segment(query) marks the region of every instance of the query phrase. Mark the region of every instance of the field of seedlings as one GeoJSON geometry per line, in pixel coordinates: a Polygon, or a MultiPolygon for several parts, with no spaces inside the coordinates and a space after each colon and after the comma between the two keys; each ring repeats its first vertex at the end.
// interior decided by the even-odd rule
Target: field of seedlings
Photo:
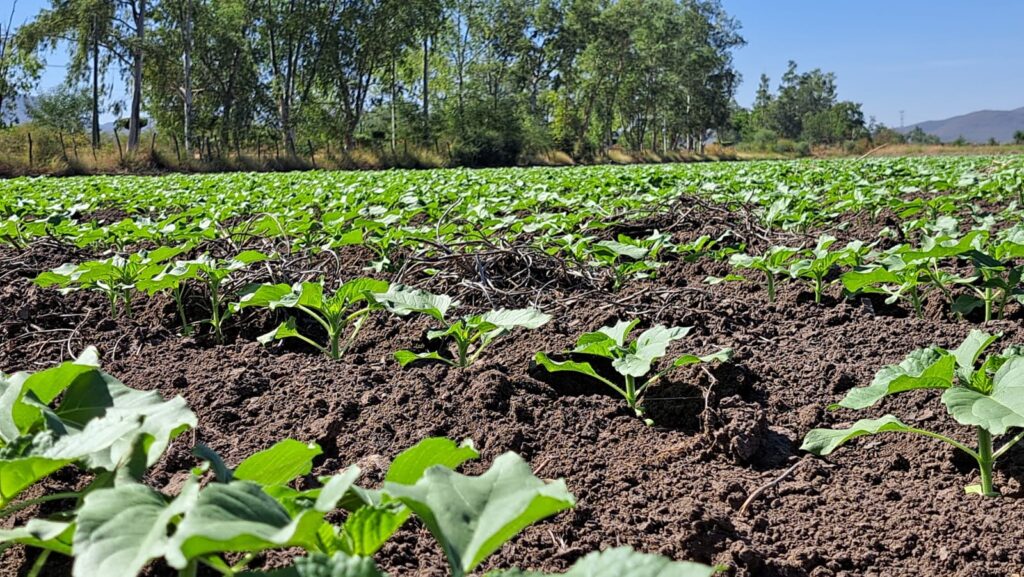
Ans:
{"type": "Polygon", "coordinates": [[[0,575],[365,577],[469,575],[615,577],[948,575],[978,577],[1024,574],[1024,421],[1024,158],[973,157],[580,168],[96,177],[0,180],[0,575]]]}

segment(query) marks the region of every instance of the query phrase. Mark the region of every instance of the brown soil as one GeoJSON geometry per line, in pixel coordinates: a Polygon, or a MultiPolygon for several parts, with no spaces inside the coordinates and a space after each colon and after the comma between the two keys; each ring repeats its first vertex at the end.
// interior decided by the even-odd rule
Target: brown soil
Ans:
{"type": "MultiPolygon", "coordinates": [[[[815,305],[803,285],[782,283],[777,304],[767,303],[762,288],[752,283],[704,285],[704,276],[724,274],[722,262],[668,262],[656,281],[635,281],[615,295],[560,284],[538,301],[558,314],[547,327],[500,340],[477,365],[462,371],[431,364],[400,370],[390,355],[397,349],[422,347],[427,320],[376,315],[366,326],[355,349],[337,363],[293,343],[264,348],[253,339],[278,321],[265,313],[235,317],[228,330],[228,344],[177,336],[173,305],[166,299],[140,299],[136,318],[111,320],[101,297],[80,293],[65,296],[29,285],[34,273],[83,256],[73,251],[42,245],[25,252],[0,251],[0,371],[39,370],[91,344],[100,347],[106,369],[133,387],[184,396],[200,419],[196,437],[233,463],[286,437],[318,442],[325,452],[313,473],[330,475],[355,462],[364,469],[363,483],[377,484],[392,456],[428,435],[473,439],[484,457],[465,469],[478,474],[502,451],[519,451],[544,478],[564,477],[579,503],[576,508],[530,528],[492,557],[487,566],[563,570],[587,551],[623,544],[677,558],[729,565],[731,575],[803,577],[897,575],[1005,576],[1024,571],[1024,455],[1015,449],[1001,462],[996,479],[1006,498],[990,499],[963,495],[963,486],[977,481],[970,461],[932,440],[896,435],[864,439],[824,460],[803,457],[796,447],[809,428],[851,422],[857,415],[823,410],[851,387],[867,384],[877,369],[928,343],[954,347],[972,326],[950,320],[934,305],[924,321],[876,302],[842,300],[835,285],[822,305],[815,305]],[[529,362],[536,351],[565,351],[580,333],[638,314],[649,324],[693,325],[695,331],[675,349],[706,354],[726,345],[737,350],[734,363],[708,370],[684,368],[650,392],[647,405],[656,425],[648,428],[605,390],[536,379],[529,362]],[[796,464],[796,470],[739,512],[746,497],[796,464]]],[[[422,525],[410,522],[376,557],[392,575],[445,576],[440,550],[422,525]]],[[[952,424],[936,397],[909,393],[882,407],[909,422],[971,441],[969,432],[952,424]]],[[[370,253],[348,252],[273,265],[275,277],[362,275],[370,253]]],[[[194,461],[189,452],[193,437],[185,434],[150,475],[154,486],[171,491],[194,461]]],[[[436,282],[462,294],[469,311],[487,305],[486,291],[454,282],[461,270],[454,264],[436,282]]],[[[24,551],[5,552],[0,575],[15,575],[26,571],[24,551]]],[[[1004,321],[988,328],[1005,332],[1004,344],[1024,342],[1018,321],[1004,321]]],[[[41,492],[75,483],[66,472],[42,483],[41,492]]],[[[290,551],[259,558],[267,567],[285,563],[290,551]]],[[[857,221],[851,226],[862,236],[885,225],[857,221]]],[[[503,297],[523,307],[536,299],[525,294],[503,297]]],[[[405,281],[432,289],[432,276],[416,276],[405,281]]],[[[544,277],[503,273],[526,284],[544,277]]],[[[694,225],[674,229],[689,239],[694,225]]],[[[189,307],[200,315],[202,294],[189,307]]]]}

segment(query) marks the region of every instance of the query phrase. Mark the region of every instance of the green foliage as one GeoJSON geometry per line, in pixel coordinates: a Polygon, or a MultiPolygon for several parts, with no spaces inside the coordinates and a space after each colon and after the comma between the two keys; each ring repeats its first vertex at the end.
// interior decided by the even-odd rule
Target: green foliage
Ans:
{"type": "Polygon", "coordinates": [[[538,352],[535,356],[535,363],[549,372],[568,372],[581,374],[603,383],[622,396],[640,418],[645,412],[642,403],[646,390],[674,368],[702,363],[729,361],[732,355],[731,349],[723,349],[713,354],[699,357],[691,354],[680,355],[667,363],[667,367],[649,377],[653,363],[667,354],[668,346],[674,341],[684,338],[690,331],[689,327],[668,328],[661,325],[657,325],[643,332],[632,342],[628,337],[640,320],[620,321],[612,327],[603,327],[596,332],[581,334],[574,349],[567,353],[571,360],[561,361],[552,360],[546,353],[538,352]],[[601,375],[587,359],[591,357],[610,361],[616,376],[601,375]]]}
{"type": "MultiPolygon", "coordinates": [[[[245,570],[260,551],[298,547],[308,553],[290,568],[272,572],[274,576],[382,577],[371,557],[414,514],[431,530],[449,561],[454,575],[465,575],[528,526],[576,504],[562,480],[546,482],[534,476],[526,462],[512,452],[500,455],[486,472],[476,477],[457,474],[453,469],[479,456],[470,442],[458,444],[444,438],[427,439],[398,455],[389,467],[382,490],[358,487],[359,467],[352,466],[337,475],[320,478],[318,486],[295,489],[295,480],[309,476],[321,447],[288,439],[257,453],[230,469],[208,448],[196,447],[206,464],[192,471],[176,495],[165,495],[141,483],[147,468],[155,463],[171,440],[197,421],[180,398],[165,403],[154,393],[133,391],[98,369],[96,352],[91,348],[75,361],[36,374],[16,373],[0,380],[0,517],[43,502],[77,499],[75,507],[50,518],[32,518],[20,527],[0,530],[0,546],[18,543],[73,557],[72,574],[78,577],[97,575],[133,577],[159,559],[183,575],[195,575],[201,565],[225,575],[260,575],[245,570]],[[79,492],[46,495],[11,505],[13,498],[44,475],[74,462],[94,473],[91,482],[79,492]],[[340,527],[327,516],[342,507],[350,512],[340,527]],[[232,565],[225,555],[242,553],[232,565]]],[[[644,569],[674,567],[698,572],[700,565],[672,563],[661,558],[622,551],[607,554],[616,567],[644,569]]]]}
{"type": "Polygon", "coordinates": [[[27,111],[35,124],[66,134],[75,135],[85,132],[89,117],[91,106],[90,98],[87,92],[83,90],[75,90],[65,87],[57,87],[34,98],[28,106],[27,111]]]}
{"type": "Polygon", "coordinates": [[[293,285],[281,284],[274,285],[268,284],[249,287],[242,295],[235,308],[239,310],[249,307],[264,307],[274,310],[281,308],[301,311],[322,327],[327,334],[327,344],[321,345],[300,333],[297,327],[295,317],[290,317],[273,331],[258,338],[264,344],[287,338],[297,338],[316,348],[335,360],[340,359],[353,343],[370,313],[384,307],[375,297],[375,293],[381,293],[389,290],[389,283],[368,278],[360,278],[345,282],[333,294],[325,295],[323,284],[306,282],[293,285]],[[342,339],[351,324],[352,328],[345,340],[345,346],[341,346],[342,339]]]}
{"type": "Polygon", "coordinates": [[[536,309],[525,309],[511,310],[501,309],[477,315],[471,315],[450,323],[445,320],[443,328],[428,331],[428,340],[451,340],[455,346],[455,353],[452,359],[437,352],[417,353],[405,350],[396,352],[395,357],[403,368],[413,362],[423,360],[434,360],[443,362],[455,367],[466,367],[474,363],[488,346],[495,340],[518,328],[536,329],[548,322],[552,317],[536,309]]]}
{"type": "MultiPolygon", "coordinates": [[[[90,347],[75,360],[38,373],[18,373],[0,377],[0,509],[8,506],[23,491],[47,475],[70,464],[75,464],[96,474],[90,486],[82,490],[81,494],[110,483],[115,475],[139,478],[144,468],[155,463],[171,441],[187,429],[196,425],[196,418],[180,397],[165,402],[157,393],[132,390],[99,369],[97,351],[90,347]]],[[[11,506],[14,511],[34,501],[11,506]]],[[[75,498],[79,493],[75,493],[60,498],[75,498]]],[[[10,511],[2,509],[0,517],[10,511]]]]}
{"type": "Polygon", "coordinates": [[[206,254],[197,259],[188,261],[177,261],[158,274],[140,280],[135,287],[151,295],[159,292],[170,291],[175,301],[183,329],[183,333],[187,335],[191,333],[191,325],[186,316],[184,303],[187,281],[197,281],[203,285],[208,294],[211,312],[211,316],[208,321],[218,341],[223,342],[223,325],[233,310],[225,304],[226,297],[224,287],[232,273],[243,269],[252,264],[268,260],[268,255],[257,251],[242,251],[233,258],[222,260],[215,259],[206,254]]]}
{"type": "Polygon", "coordinates": [[[977,448],[973,449],[947,436],[907,425],[890,414],[878,419],[863,419],[844,429],[814,429],[806,435],[802,448],[817,455],[827,455],[844,444],[858,437],[889,432],[900,432],[918,434],[944,441],[967,454],[977,461],[981,474],[981,484],[967,487],[967,492],[990,496],[998,495],[994,488],[992,473],[995,462],[1023,437],[1024,433],[1015,436],[995,451],[992,438],[1005,434],[1012,428],[1024,428],[1024,358],[1014,349],[988,355],[981,361],[987,350],[999,337],[974,330],[957,349],[950,351],[935,347],[914,351],[901,364],[883,368],[868,387],[852,389],[835,408],[862,409],[873,406],[886,397],[908,391],[922,389],[943,390],[941,400],[955,421],[975,429],[978,440],[977,448]]]}
{"type": "Polygon", "coordinates": [[[38,286],[45,288],[53,286],[59,287],[62,293],[83,290],[97,291],[105,295],[110,305],[112,315],[117,316],[120,309],[128,317],[132,316],[132,305],[133,295],[139,282],[153,278],[163,270],[163,263],[183,252],[185,248],[164,247],[151,251],[144,251],[123,257],[117,256],[98,261],[90,261],[79,264],[66,264],[49,272],[42,273],[36,277],[35,282],[38,286]],[[123,308],[118,308],[119,302],[123,308]]]}

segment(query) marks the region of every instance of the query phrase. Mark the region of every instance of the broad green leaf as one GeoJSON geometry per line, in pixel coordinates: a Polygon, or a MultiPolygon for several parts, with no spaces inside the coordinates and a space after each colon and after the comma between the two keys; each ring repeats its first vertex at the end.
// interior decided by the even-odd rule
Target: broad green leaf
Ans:
{"type": "Polygon", "coordinates": [[[855,270],[842,274],[840,278],[843,285],[846,290],[851,293],[857,293],[874,286],[883,284],[890,285],[900,285],[902,281],[899,276],[882,267],[876,267],[868,270],[855,270]]]}
{"type": "Polygon", "coordinates": [[[424,353],[416,353],[406,350],[395,351],[394,356],[396,360],[403,368],[414,362],[424,360],[434,360],[451,364],[450,360],[444,357],[437,352],[433,351],[424,353]]]}
{"type": "Polygon", "coordinates": [[[852,409],[862,409],[873,405],[886,396],[916,389],[947,389],[953,385],[956,358],[948,353],[932,347],[913,351],[901,364],[886,366],[878,372],[869,386],[851,389],[842,401],[831,408],[841,407],[852,409]]]}
{"type": "Polygon", "coordinates": [[[74,462],[74,458],[61,458],[40,456],[28,456],[11,458],[0,453],[0,506],[4,506],[24,490],[56,471],[74,462]]]}
{"type": "Polygon", "coordinates": [[[614,255],[618,257],[626,257],[635,260],[640,260],[646,257],[650,251],[648,248],[627,244],[621,242],[608,240],[595,243],[594,247],[600,247],[609,251],[614,255]]]}
{"type": "Polygon", "coordinates": [[[650,372],[652,362],[665,355],[669,344],[673,341],[684,337],[690,332],[690,327],[680,327],[668,328],[662,325],[657,325],[645,331],[637,338],[635,350],[613,361],[613,366],[619,374],[636,377],[641,377],[650,372]]]}
{"type": "Polygon", "coordinates": [[[399,502],[379,505],[361,507],[347,517],[341,529],[340,536],[341,549],[350,555],[369,557],[376,553],[395,532],[403,525],[412,512],[399,502]]]}
{"type": "MultiPolygon", "coordinates": [[[[31,374],[22,373],[14,375],[8,380],[11,384],[20,385],[20,391],[16,398],[12,397],[10,406],[5,405],[0,408],[0,432],[6,436],[15,429],[22,433],[26,432],[42,417],[39,407],[19,402],[28,393],[32,393],[40,404],[47,405],[71,386],[77,384],[88,390],[100,390],[108,384],[117,381],[111,376],[99,370],[98,353],[94,347],[89,347],[74,361],[63,363],[56,367],[31,374]]],[[[5,392],[4,399],[8,398],[5,392]]]]}
{"type": "Polygon", "coordinates": [[[262,285],[253,285],[244,289],[237,304],[237,308],[241,309],[254,306],[259,307],[267,307],[273,309],[279,306],[282,301],[293,292],[291,285],[283,284],[264,284],[262,285]]]}
{"type": "Polygon", "coordinates": [[[372,297],[392,313],[403,316],[413,313],[420,313],[429,315],[439,321],[443,322],[449,308],[454,306],[452,299],[446,295],[435,295],[421,290],[399,285],[392,285],[385,293],[373,293],[372,297]]]}
{"type": "Polygon", "coordinates": [[[586,333],[580,336],[573,351],[575,353],[585,354],[598,356],[606,358],[613,358],[618,346],[612,337],[602,332],[595,332],[591,333],[586,333]]]}
{"type": "Polygon", "coordinates": [[[295,317],[289,317],[286,321],[282,323],[274,330],[258,337],[256,340],[262,344],[267,345],[277,340],[282,340],[288,338],[298,337],[300,334],[297,328],[295,317]]]}
{"type": "Polygon", "coordinates": [[[734,352],[732,348],[726,348],[712,354],[703,356],[698,356],[690,354],[684,355],[676,359],[673,363],[673,367],[687,366],[700,363],[727,362],[732,359],[734,352]]]}
{"type": "Polygon", "coordinates": [[[977,329],[973,329],[962,343],[951,353],[955,358],[962,375],[968,378],[970,374],[974,371],[975,365],[983,352],[993,343],[1001,337],[1001,333],[993,335],[991,335],[977,329]]]}
{"type": "Polygon", "coordinates": [[[67,522],[54,521],[38,518],[32,518],[25,525],[11,529],[0,529],[0,548],[9,544],[21,544],[36,548],[45,549],[68,556],[72,555],[72,537],[74,530],[74,524],[67,522]]]}
{"type": "Polygon", "coordinates": [[[468,439],[459,444],[449,439],[437,437],[424,439],[412,447],[403,451],[393,460],[385,477],[385,481],[398,484],[413,485],[421,478],[426,470],[434,466],[443,466],[454,470],[467,461],[479,458],[479,454],[475,449],[472,441],[468,439]]]}
{"type": "Polygon", "coordinates": [[[409,507],[425,523],[444,550],[454,575],[460,576],[472,570],[489,555],[529,525],[574,505],[575,501],[561,480],[546,484],[533,475],[528,464],[513,452],[498,457],[490,469],[479,477],[467,477],[441,466],[428,469],[417,483],[412,486],[386,482],[383,491],[409,507]]]}
{"type": "Polygon", "coordinates": [[[611,327],[603,327],[597,331],[606,335],[614,341],[617,346],[621,347],[625,346],[625,342],[628,335],[639,322],[639,318],[631,321],[620,321],[611,327]]]}
{"type": "Polygon", "coordinates": [[[317,531],[323,520],[323,513],[311,509],[291,518],[286,510],[255,483],[244,481],[236,481],[229,484],[212,484],[201,490],[195,503],[188,511],[168,544],[166,557],[169,564],[176,569],[183,569],[189,560],[209,553],[238,551],[255,552],[267,549],[296,546],[311,547],[315,545],[317,531]]]}
{"type": "Polygon", "coordinates": [[[993,391],[988,395],[963,387],[952,387],[943,394],[942,399],[950,414],[961,424],[981,427],[994,435],[1003,435],[1009,428],[1024,427],[1024,357],[1013,357],[1005,362],[997,372],[993,380],[993,391]]]}
{"type": "Polygon", "coordinates": [[[336,297],[341,299],[347,303],[361,301],[371,297],[367,296],[376,293],[386,293],[390,287],[389,283],[371,278],[359,278],[345,282],[336,293],[336,297]]]}
{"type": "Polygon", "coordinates": [[[582,374],[598,380],[603,383],[612,387],[621,394],[625,394],[620,387],[608,379],[597,373],[589,363],[569,360],[560,362],[552,360],[544,353],[539,352],[535,354],[535,359],[536,364],[553,373],[558,372],[573,372],[582,374]]]}
{"type": "Polygon", "coordinates": [[[579,560],[565,573],[553,574],[516,570],[500,571],[488,573],[488,577],[494,576],[511,577],[554,577],[558,575],[565,577],[711,577],[717,573],[719,569],[697,563],[676,561],[657,555],[639,553],[628,547],[619,547],[599,552],[592,552],[579,560]]]}
{"type": "Polygon", "coordinates": [[[528,308],[511,310],[502,309],[485,313],[481,317],[483,321],[491,324],[498,328],[505,329],[521,328],[536,329],[550,321],[552,317],[537,309],[528,308]]]}
{"type": "Polygon", "coordinates": [[[168,544],[168,527],[174,518],[188,510],[196,498],[198,483],[191,479],[185,485],[180,495],[170,503],[160,494],[144,485],[131,483],[107,489],[99,489],[88,494],[78,514],[73,540],[75,556],[73,571],[74,577],[92,577],[100,575],[114,577],[135,577],[148,562],[166,555],[168,544]]]}
{"type": "Polygon", "coordinates": [[[314,443],[304,443],[291,439],[286,439],[261,452],[256,453],[242,461],[234,470],[234,479],[251,481],[263,486],[280,485],[286,485],[298,477],[307,474],[312,470],[313,459],[322,453],[321,447],[314,443]]]}
{"type": "Polygon", "coordinates": [[[827,455],[844,444],[858,437],[888,432],[917,432],[917,430],[902,423],[895,416],[887,415],[878,419],[864,419],[856,422],[848,429],[813,429],[806,434],[801,449],[819,456],[827,455]]]}

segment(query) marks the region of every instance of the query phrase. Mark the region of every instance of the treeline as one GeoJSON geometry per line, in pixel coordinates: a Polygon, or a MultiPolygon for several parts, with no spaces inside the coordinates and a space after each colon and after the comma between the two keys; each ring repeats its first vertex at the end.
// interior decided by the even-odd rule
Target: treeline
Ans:
{"type": "Polygon", "coordinates": [[[741,143],[752,148],[786,147],[787,143],[799,152],[807,152],[811,145],[834,146],[872,138],[875,127],[867,125],[860,103],[839,100],[835,74],[817,69],[801,73],[796,62],[790,61],[776,90],[772,90],[770,77],[761,75],[754,103],[751,109],[736,108],[727,131],[722,132],[722,139],[731,143],[741,143]]]}
{"type": "Polygon", "coordinates": [[[51,6],[16,31],[9,24],[0,36],[0,111],[17,97],[33,94],[45,53],[66,46],[71,54],[66,85],[35,100],[38,120],[66,133],[83,132],[96,146],[102,141],[99,118],[109,111],[123,118],[128,152],[144,146],[141,132],[148,119],[164,139],[170,135],[189,156],[238,153],[256,148],[299,157],[307,150],[371,148],[395,154],[410,144],[435,150],[461,165],[510,165],[528,154],[557,150],[582,161],[613,145],[640,151],[700,150],[711,136],[735,124],[733,97],[740,77],[733,68],[732,51],[743,44],[738,25],[717,0],[51,0],[51,6]],[[125,81],[122,87],[105,83],[109,71],[125,81]]]}

